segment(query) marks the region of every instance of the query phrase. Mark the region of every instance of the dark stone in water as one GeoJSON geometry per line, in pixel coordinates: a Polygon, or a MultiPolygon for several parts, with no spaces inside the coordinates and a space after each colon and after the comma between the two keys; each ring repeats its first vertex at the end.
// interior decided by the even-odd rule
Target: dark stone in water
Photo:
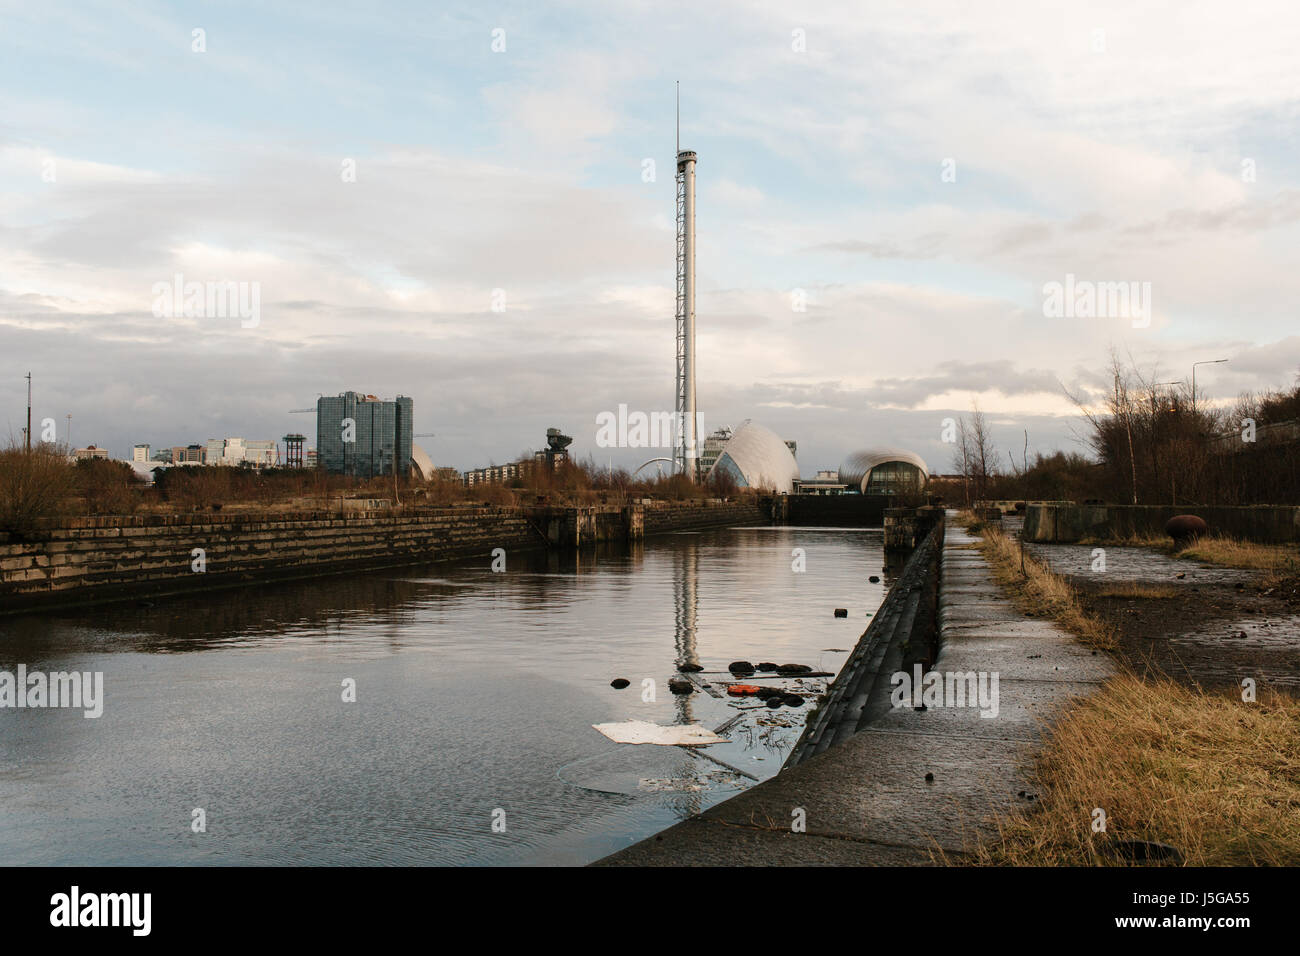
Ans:
{"type": "Polygon", "coordinates": [[[755,668],[753,664],[747,661],[735,661],[728,665],[728,670],[732,673],[738,675],[750,675],[755,672],[755,668]]]}
{"type": "Polygon", "coordinates": [[[688,662],[686,663],[680,663],[676,666],[678,671],[684,673],[693,673],[700,672],[704,669],[701,664],[688,662]]]}
{"type": "Polygon", "coordinates": [[[777,667],[777,673],[783,676],[798,674],[806,674],[811,673],[812,669],[808,665],[796,664],[782,664],[777,667]]]}
{"type": "Polygon", "coordinates": [[[692,693],[694,689],[694,685],[691,681],[680,678],[671,678],[668,683],[669,689],[673,694],[684,695],[692,693]]]}
{"type": "Polygon", "coordinates": [[[779,708],[782,704],[782,698],[778,696],[771,696],[766,701],[766,707],[773,709],[779,708]]]}
{"type": "Polygon", "coordinates": [[[773,672],[777,670],[778,665],[771,662],[761,662],[756,665],[756,669],[761,672],[773,672]]]}
{"type": "Polygon", "coordinates": [[[782,694],[782,701],[786,706],[795,707],[801,707],[804,703],[804,699],[798,695],[792,694],[782,694]]]}
{"type": "Polygon", "coordinates": [[[869,578],[869,582],[874,584],[879,583],[880,579],[877,575],[870,575],[869,578]]]}
{"type": "Polygon", "coordinates": [[[774,697],[782,697],[785,693],[779,688],[761,686],[754,696],[765,700],[774,697]]]}
{"type": "Polygon", "coordinates": [[[847,609],[843,608],[836,608],[834,611],[834,616],[837,618],[846,618],[848,613],[847,609]]]}
{"type": "Polygon", "coordinates": [[[616,689],[622,689],[628,687],[630,683],[629,680],[622,678],[617,678],[612,680],[610,686],[616,689]]]}

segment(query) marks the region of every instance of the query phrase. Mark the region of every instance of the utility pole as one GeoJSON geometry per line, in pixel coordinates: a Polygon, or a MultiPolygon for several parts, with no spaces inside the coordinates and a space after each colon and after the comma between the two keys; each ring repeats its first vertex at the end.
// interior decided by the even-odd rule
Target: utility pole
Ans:
{"type": "Polygon", "coordinates": [[[31,448],[31,436],[32,380],[30,370],[26,375],[28,388],[26,428],[24,432],[25,438],[25,452],[30,454],[31,448]]]}

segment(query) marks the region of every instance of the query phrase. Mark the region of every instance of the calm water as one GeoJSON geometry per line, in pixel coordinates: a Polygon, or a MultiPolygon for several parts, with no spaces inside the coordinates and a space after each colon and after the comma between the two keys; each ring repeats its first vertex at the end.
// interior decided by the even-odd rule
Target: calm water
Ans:
{"type": "MultiPolygon", "coordinates": [[[[491,573],[488,560],[377,572],[227,592],[215,596],[63,614],[0,619],[0,670],[104,672],[104,716],[86,720],[79,711],[0,708],[0,860],[7,864],[582,864],[625,846],[775,773],[801,728],[804,708],[773,711],[703,693],[677,699],[666,689],[677,659],[695,656],[710,674],[736,659],[799,663],[836,673],[881,601],[882,542],[878,531],[748,527],[662,536],[637,547],[576,557],[514,555],[504,573],[491,573]],[[722,727],[731,741],[706,749],[720,764],[675,747],[614,745],[591,725],[632,719],[722,727]],[[207,833],[191,832],[193,809],[206,811],[207,833]],[[793,548],[806,551],[806,573],[792,573],[793,548]],[[342,701],[344,680],[356,680],[356,703],[342,701]],[[644,679],[655,681],[655,701],[642,701],[644,679]],[[625,691],[608,686],[618,676],[633,682],[625,691]],[[834,607],[849,608],[848,619],[834,619],[834,607]]],[[[804,680],[803,690],[818,691],[825,681],[804,680]]]]}

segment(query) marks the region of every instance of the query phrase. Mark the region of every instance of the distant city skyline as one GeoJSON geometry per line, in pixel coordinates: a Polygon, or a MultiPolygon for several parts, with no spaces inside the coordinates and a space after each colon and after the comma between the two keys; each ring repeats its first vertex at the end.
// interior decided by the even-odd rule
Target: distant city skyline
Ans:
{"type": "Polygon", "coordinates": [[[596,445],[596,416],[618,407],[674,409],[673,86],[682,81],[682,147],[698,151],[698,384],[703,433],[751,419],[798,444],[800,471],[809,477],[864,445],[894,445],[917,452],[935,473],[952,470],[941,423],[980,402],[1001,452],[1076,450],[1078,418],[1060,386],[1097,397],[1111,346],[1162,381],[1190,379],[1192,362],[1230,358],[1197,374],[1211,400],[1293,382],[1300,362],[1296,317],[1300,179],[1291,133],[1298,113],[1300,12],[1288,5],[1180,4],[1176,14],[1119,3],[1047,4],[1023,1],[980,10],[954,4],[820,4],[790,10],[756,2],[640,5],[394,5],[381,9],[131,7],[100,18],[40,5],[7,7],[0,70],[0,350],[10,361],[0,384],[1,426],[21,438],[29,367],[34,377],[34,421],[72,417],[73,439],[129,458],[131,447],[315,431],[290,411],[352,387],[414,398],[418,442],[438,465],[469,469],[534,450],[550,425],[573,435],[572,456],[631,469],[652,455],[596,445]],[[1133,282],[1137,317],[1055,301],[1049,288],[1113,289],[1133,282]]]}

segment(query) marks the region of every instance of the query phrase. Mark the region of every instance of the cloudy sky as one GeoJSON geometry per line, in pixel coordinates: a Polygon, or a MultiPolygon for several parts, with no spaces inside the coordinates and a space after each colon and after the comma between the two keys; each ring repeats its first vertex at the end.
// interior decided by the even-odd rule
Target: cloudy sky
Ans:
{"type": "Polygon", "coordinates": [[[1061,389],[1097,390],[1112,345],[1164,380],[1186,379],[1195,360],[1230,358],[1197,374],[1211,397],[1291,383],[1300,367],[1300,10],[1288,3],[942,3],[599,2],[52,4],[0,1],[0,423],[17,438],[24,420],[26,371],[34,374],[34,419],[54,418],[78,446],[94,442],[123,457],[135,441],[161,446],[235,435],[259,439],[315,429],[313,416],[288,413],[344,389],[413,396],[420,442],[438,463],[464,468],[512,459],[557,425],[575,436],[574,451],[627,467],[660,452],[596,448],[596,414],[623,405],[647,411],[672,409],[674,372],[673,83],[682,81],[682,145],[698,151],[698,365],[700,410],[707,428],[752,418],[797,441],[803,474],[831,467],[860,445],[901,444],[950,471],[941,422],[980,403],[1003,449],[1078,450],[1075,412],[1061,389]],[[1044,316],[1045,283],[1078,281],[1151,283],[1152,318],[1044,316]],[[246,328],[237,315],[156,315],[154,285],[187,281],[258,283],[260,320],[246,328]]]}

